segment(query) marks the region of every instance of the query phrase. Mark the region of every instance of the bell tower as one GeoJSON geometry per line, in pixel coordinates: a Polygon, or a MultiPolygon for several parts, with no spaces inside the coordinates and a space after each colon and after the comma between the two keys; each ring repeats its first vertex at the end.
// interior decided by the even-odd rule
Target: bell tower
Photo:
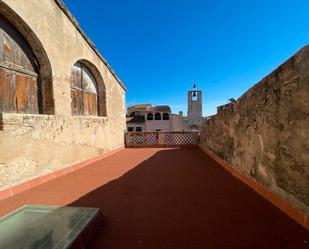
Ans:
{"type": "Polygon", "coordinates": [[[202,122],[203,117],[202,114],[202,91],[197,89],[196,84],[194,84],[192,89],[189,91],[188,92],[188,113],[187,111],[188,122],[189,128],[193,130],[198,130],[202,122]]]}

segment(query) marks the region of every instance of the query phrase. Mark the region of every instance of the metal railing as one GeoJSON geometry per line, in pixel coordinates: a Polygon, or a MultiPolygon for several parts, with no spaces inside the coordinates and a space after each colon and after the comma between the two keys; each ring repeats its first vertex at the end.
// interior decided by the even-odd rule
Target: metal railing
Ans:
{"type": "Polygon", "coordinates": [[[184,131],[182,132],[129,132],[125,133],[125,146],[128,148],[133,148],[154,147],[175,147],[194,146],[199,144],[199,132],[184,131]]]}

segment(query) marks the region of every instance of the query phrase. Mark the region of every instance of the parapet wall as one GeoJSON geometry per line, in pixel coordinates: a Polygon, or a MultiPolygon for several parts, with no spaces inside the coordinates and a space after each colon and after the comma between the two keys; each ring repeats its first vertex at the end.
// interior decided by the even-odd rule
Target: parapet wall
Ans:
{"type": "Polygon", "coordinates": [[[257,84],[250,89],[235,102],[218,108],[218,114],[204,121],[201,130],[201,144],[229,163],[237,170],[252,178],[294,205],[307,213],[309,209],[309,46],[306,46],[257,84]]]}

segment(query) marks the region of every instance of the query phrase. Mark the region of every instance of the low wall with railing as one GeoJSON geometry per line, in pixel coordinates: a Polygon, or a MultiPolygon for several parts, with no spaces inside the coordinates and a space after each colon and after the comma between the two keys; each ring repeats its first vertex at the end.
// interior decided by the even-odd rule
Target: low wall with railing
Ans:
{"type": "Polygon", "coordinates": [[[128,148],[135,148],[156,147],[179,147],[194,146],[199,144],[199,133],[195,132],[129,132],[125,134],[125,146],[128,148]]]}

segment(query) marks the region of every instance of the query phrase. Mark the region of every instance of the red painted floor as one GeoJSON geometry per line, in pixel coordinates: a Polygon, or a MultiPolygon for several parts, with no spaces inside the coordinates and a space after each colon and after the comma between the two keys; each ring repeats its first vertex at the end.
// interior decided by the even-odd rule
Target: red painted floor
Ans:
{"type": "Polygon", "coordinates": [[[133,249],[137,248],[156,249],[272,249],[280,248],[285,249],[296,249],[309,248],[309,232],[296,223],[274,206],[227,172],[215,162],[197,149],[127,149],[77,171],[48,182],[15,196],[0,202],[0,215],[3,215],[25,204],[69,205],[73,206],[100,207],[106,219],[104,227],[98,233],[90,248],[117,249],[133,249]]]}

